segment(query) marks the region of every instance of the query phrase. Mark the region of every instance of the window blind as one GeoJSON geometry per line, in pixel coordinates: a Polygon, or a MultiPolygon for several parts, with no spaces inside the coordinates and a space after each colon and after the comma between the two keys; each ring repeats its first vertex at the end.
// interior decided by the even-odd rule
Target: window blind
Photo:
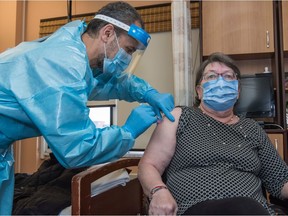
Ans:
{"type": "MultiPolygon", "coordinates": [[[[165,4],[156,5],[141,7],[137,7],[136,9],[141,16],[145,24],[145,30],[150,33],[171,31],[172,26],[171,15],[171,3],[165,4]]],[[[49,35],[68,22],[68,17],[59,17],[44,19],[40,19],[40,29],[39,36],[42,37],[49,35]]],[[[192,28],[199,28],[200,24],[199,13],[199,2],[191,2],[190,6],[191,20],[191,24],[192,28]]],[[[85,20],[86,23],[89,23],[94,17],[96,13],[88,13],[86,14],[72,15],[72,20],[85,20]]]]}

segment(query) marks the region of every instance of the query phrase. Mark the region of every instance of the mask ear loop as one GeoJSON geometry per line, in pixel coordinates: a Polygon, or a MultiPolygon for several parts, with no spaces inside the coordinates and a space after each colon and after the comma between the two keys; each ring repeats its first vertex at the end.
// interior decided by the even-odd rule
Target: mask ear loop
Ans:
{"type": "MultiPolygon", "coordinates": [[[[118,44],[118,50],[120,50],[120,46],[118,40],[118,38],[116,33],[115,31],[117,46],[118,44]]],[[[106,43],[104,43],[104,46],[105,58],[107,58],[107,52],[106,47],[106,43]]]]}
{"type": "Polygon", "coordinates": [[[104,50],[105,58],[107,58],[106,43],[104,41],[104,50]]]}
{"type": "Polygon", "coordinates": [[[120,46],[118,41],[118,37],[115,31],[117,46],[118,44],[118,50],[120,50],[120,46]]]}

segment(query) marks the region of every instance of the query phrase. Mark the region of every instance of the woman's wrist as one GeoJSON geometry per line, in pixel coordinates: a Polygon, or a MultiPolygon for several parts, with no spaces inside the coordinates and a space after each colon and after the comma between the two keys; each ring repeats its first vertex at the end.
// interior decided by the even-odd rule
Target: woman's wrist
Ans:
{"type": "Polygon", "coordinates": [[[163,185],[158,185],[154,187],[150,190],[150,200],[152,200],[153,195],[158,191],[162,189],[164,189],[168,190],[167,186],[163,185]]]}

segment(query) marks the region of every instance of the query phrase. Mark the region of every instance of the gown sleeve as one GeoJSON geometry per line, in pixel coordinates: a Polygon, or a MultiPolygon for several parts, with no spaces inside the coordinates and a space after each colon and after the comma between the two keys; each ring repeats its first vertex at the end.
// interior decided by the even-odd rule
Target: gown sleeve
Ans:
{"type": "Polygon", "coordinates": [[[93,82],[92,74],[84,54],[81,50],[77,51],[77,45],[71,46],[67,45],[62,47],[57,46],[55,47],[51,46],[41,49],[38,54],[35,50],[32,55],[27,54],[23,61],[29,61],[34,63],[29,65],[29,72],[15,78],[12,83],[21,83],[21,87],[14,84],[17,99],[23,109],[44,137],[56,157],[62,165],[68,168],[75,167],[89,166],[95,164],[114,160],[119,158],[125,154],[134,144],[134,140],[130,133],[117,126],[108,127],[103,129],[96,128],[94,124],[89,118],[89,110],[86,106],[87,99],[93,82]],[[86,72],[90,70],[90,73],[86,72]]]}
{"type": "Polygon", "coordinates": [[[124,100],[130,102],[138,101],[140,103],[146,102],[144,99],[145,93],[154,88],[150,84],[142,79],[134,75],[129,74],[125,72],[116,75],[102,74],[95,78],[97,83],[90,96],[89,95],[89,100],[102,100],[115,99],[124,100]]]}

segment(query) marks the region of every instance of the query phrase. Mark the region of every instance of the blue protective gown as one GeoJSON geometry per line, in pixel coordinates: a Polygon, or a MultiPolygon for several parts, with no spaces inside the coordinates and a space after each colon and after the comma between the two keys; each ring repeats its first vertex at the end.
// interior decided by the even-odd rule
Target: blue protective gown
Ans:
{"type": "Polygon", "coordinates": [[[74,21],[61,28],[45,40],[41,41],[24,42],[15,47],[0,54],[0,214],[11,214],[14,188],[14,164],[12,144],[16,140],[43,135],[59,162],[66,168],[88,166],[117,159],[124,155],[134,144],[134,140],[130,133],[117,126],[101,129],[97,128],[89,118],[89,110],[86,106],[87,100],[100,100],[117,99],[131,101],[145,102],[143,98],[146,91],[153,89],[147,82],[135,76],[129,76],[125,73],[117,74],[111,74],[107,73],[94,77],[88,61],[85,44],[81,41],[81,36],[87,25],[81,21],[74,21]]]}

